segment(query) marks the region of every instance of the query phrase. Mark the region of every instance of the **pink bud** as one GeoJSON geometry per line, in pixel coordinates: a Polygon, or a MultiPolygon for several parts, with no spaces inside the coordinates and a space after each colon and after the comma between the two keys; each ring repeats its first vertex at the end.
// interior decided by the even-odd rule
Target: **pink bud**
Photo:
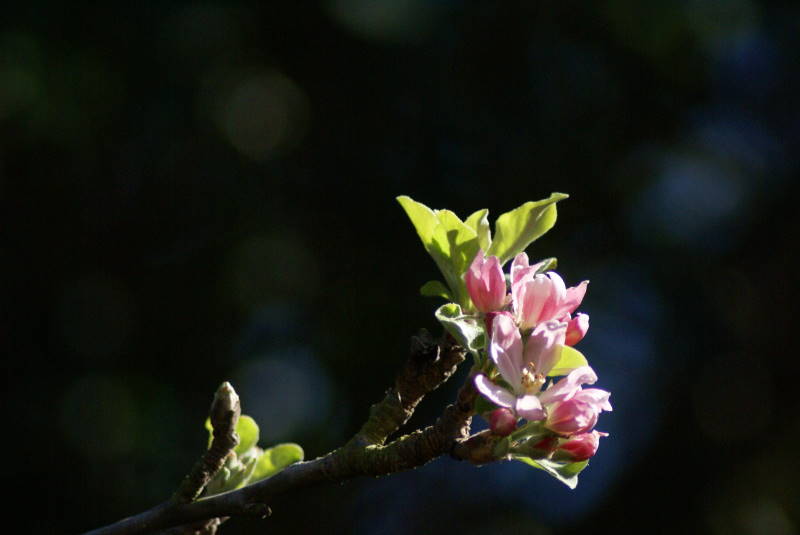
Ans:
{"type": "Polygon", "coordinates": [[[496,256],[484,257],[483,251],[479,250],[471,265],[465,274],[466,287],[472,301],[478,310],[485,313],[500,310],[506,303],[506,284],[499,260],[496,256]]]}
{"type": "Polygon", "coordinates": [[[587,314],[578,313],[575,317],[568,320],[565,343],[567,345],[571,347],[583,339],[589,327],[589,317],[587,314]]]}
{"type": "Polygon", "coordinates": [[[592,429],[596,423],[599,415],[597,410],[591,405],[573,398],[559,403],[554,406],[548,415],[546,427],[551,430],[562,435],[572,435],[586,432],[592,429]]]}
{"type": "Polygon", "coordinates": [[[492,433],[501,436],[506,436],[512,433],[516,429],[517,423],[517,419],[509,408],[498,408],[490,413],[489,418],[489,425],[492,433]]]}
{"type": "Polygon", "coordinates": [[[608,436],[607,433],[593,431],[590,433],[586,433],[575,435],[566,442],[561,445],[555,455],[553,460],[564,460],[572,462],[577,462],[586,460],[594,456],[598,448],[600,437],[608,436]]]}
{"type": "Polygon", "coordinates": [[[548,416],[545,426],[549,429],[562,435],[570,436],[591,431],[596,423],[600,413],[604,410],[611,411],[611,406],[608,400],[610,395],[607,391],[591,388],[579,390],[567,399],[555,402],[552,406],[548,407],[548,416]]]}

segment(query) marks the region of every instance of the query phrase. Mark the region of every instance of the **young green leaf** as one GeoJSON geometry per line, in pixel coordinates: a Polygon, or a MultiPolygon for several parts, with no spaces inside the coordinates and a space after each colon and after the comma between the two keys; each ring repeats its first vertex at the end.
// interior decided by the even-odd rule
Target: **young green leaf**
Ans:
{"type": "Polygon", "coordinates": [[[537,263],[541,266],[536,270],[536,274],[540,274],[545,273],[548,271],[555,270],[557,267],[557,258],[553,257],[549,257],[537,263]]]}
{"type": "Polygon", "coordinates": [[[588,365],[587,358],[579,351],[570,346],[563,346],[560,357],[551,370],[547,375],[550,376],[560,376],[567,375],[576,368],[588,365]]]}
{"type": "Polygon", "coordinates": [[[277,445],[264,451],[257,464],[251,479],[254,482],[271,476],[290,465],[303,460],[304,456],[304,451],[299,445],[292,443],[286,443],[277,445]]]}
{"type": "Polygon", "coordinates": [[[396,198],[405,211],[415,228],[426,249],[431,241],[435,228],[439,223],[438,219],[434,211],[425,205],[414,200],[407,196],[400,196],[396,198]]]}
{"type": "MultiPolygon", "coordinates": [[[[236,431],[239,436],[239,444],[234,451],[237,455],[241,455],[257,444],[259,437],[259,428],[255,421],[252,417],[245,415],[241,415],[236,426],[236,431]]],[[[209,434],[208,443],[208,447],[210,447],[213,439],[213,427],[208,417],[204,425],[209,434]]]]}
{"type": "Polygon", "coordinates": [[[449,293],[456,301],[464,306],[468,306],[470,302],[462,276],[474,258],[480,246],[477,232],[458,218],[454,213],[448,210],[432,210],[423,204],[417,202],[406,196],[401,196],[396,199],[404,209],[415,228],[426,250],[433,259],[442,273],[449,288],[449,293]]]}
{"type": "Polygon", "coordinates": [[[476,316],[463,314],[461,307],[453,302],[440,306],[435,313],[436,318],[451,335],[463,346],[477,355],[479,350],[484,347],[485,343],[484,328],[480,319],[476,316]]]}
{"type": "Polygon", "coordinates": [[[239,419],[236,426],[236,431],[240,439],[239,444],[234,450],[236,454],[240,456],[257,444],[259,437],[259,428],[255,421],[252,417],[242,414],[239,419]]]}
{"type": "Polygon", "coordinates": [[[449,301],[452,300],[448,288],[441,282],[436,280],[432,280],[425,283],[420,289],[420,294],[427,297],[441,297],[449,301]]]}
{"type": "Polygon", "coordinates": [[[477,233],[480,247],[484,252],[489,249],[492,240],[490,226],[488,220],[488,209],[482,209],[475,212],[465,220],[465,224],[473,229],[477,233]]]}
{"type": "Polygon", "coordinates": [[[557,479],[573,490],[578,484],[578,474],[588,465],[588,461],[584,461],[572,463],[559,463],[545,459],[535,460],[525,456],[511,455],[514,460],[520,461],[533,467],[544,471],[553,477],[557,479]]]}
{"type": "Polygon", "coordinates": [[[495,224],[495,231],[492,243],[486,255],[496,255],[500,260],[503,265],[554,226],[557,217],[556,202],[565,199],[569,196],[561,193],[552,193],[549,198],[539,201],[530,201],[517,208],[499,216],[495,224]]]}

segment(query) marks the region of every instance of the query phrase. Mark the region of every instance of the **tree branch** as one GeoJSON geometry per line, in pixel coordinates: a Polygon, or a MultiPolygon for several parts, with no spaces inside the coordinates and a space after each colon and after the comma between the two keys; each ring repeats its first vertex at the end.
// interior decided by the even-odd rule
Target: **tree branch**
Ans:
{"type": "Polygon", "coordinates": [[[368,420],[357,434],[344,446],[317,459],[293,464],[271,477],[233,491],[208,497],[189,503],[183,500],[197,490],[195,471],[205,472],[196,466],[187,478],[178,494],[184,498],[171,500],[142,513],[111,525],[88,532],[84,535],[130,535],[146,533],[173,527],[200,523],[203,527],[212,519],[234,516],[252,516],[263,517],[269,514],[268,502],[278,495],[305,488],[323,482],[338,482],[362,475],[382,476],[419,467],[442,455],[458,453],[457,458],[470,459],[470,446],[457,446],[470,441],[469,432],[476,394],[471,375],[461,388],[454,404],[448,406],[435,424],[383,445],[386,439],[408,420],[421,399],[448,379],[465,356],[465,351],[450,338],[439,344],[434,344],[426,333],[414,338],[410,357],[383,401],[373,405],[368,420]]]}
{"type": "Polygon", "coordinates": [[[416,407],[426,394],[434,390],[449,379],[459,365],[465,358],[465,352],[449,335],[445,335],[444,340],[437,344],[426,330],[421,330],[419,334],[412,337],[409,357],[396,377],[394,387],[388,390],[383,400],[371,406],[369,417],[352,440],[361,445],[380,445],[410,419],[416,407]]]}
{"type": "Polygon", "coordinates": [[[236,426],[241,414],[241,409],[239,397],[230,384],[226,381],[218,388],[210,409],[209,415],[213,429],[213,437],[211,445],[185,478],[172,498],[176,503],[189,503],[197,499],[206,486],[223,465],[227,457],[239,443],[239,438],[236,432],[236,426]]]}

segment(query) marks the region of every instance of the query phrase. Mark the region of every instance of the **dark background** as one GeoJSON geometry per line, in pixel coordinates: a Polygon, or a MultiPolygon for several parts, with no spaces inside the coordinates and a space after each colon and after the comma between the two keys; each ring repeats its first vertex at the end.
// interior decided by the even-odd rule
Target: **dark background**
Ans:
{"type": "MultiPolygon", "coordinates": [[[[416,295],[420,284],[438,275],[394,197],[403,194],[464,216],[486,206],[492,216],[555,191],[567,192],[555,229],[528,250],[532,257],[557,256],[566,282],[592,281],[582,308],[593,324],[581,347],[611,394],[615,412],[602,415],[598,428],[610,433],[575,491],[519,463],[477,468],[444,458],[411,473],[326,486],[277,501],[271,520],[230,522],[221,533],[610,533],[627,527],[640,533],[789,534],[799,531],[797,356],[793,348],[800,108],[798,4],[725,1],[478,2],[434,0],[332,0],[325,2],[177,3],[83,7],[38,3],[5,12],[0,27],[0,183],[4,238],[0,334],[6,365],[3,480],[19,501],[23,529],[33,533],[82,532],[147,508],[167,498],[205,446],[204,418],[215,387],[229,378],[262,428],[262,444],[297,440],[311,458],[342,444],[381,396],[407,352],[409,337],[420,327],[437,328],[431,315],[438,302],[416,295]]],[[[413,423],[430,424],[457,387],[456,381],[424,402],[413,423]]]]}

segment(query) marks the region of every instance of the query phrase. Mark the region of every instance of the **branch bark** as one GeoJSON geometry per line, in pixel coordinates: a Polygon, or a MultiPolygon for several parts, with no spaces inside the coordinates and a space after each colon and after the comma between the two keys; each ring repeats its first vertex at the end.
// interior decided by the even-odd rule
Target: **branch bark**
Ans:
{"type": "Polygon", "coordinates": [[[476,392],[471,375],[459,391],[455,403],[448,405],[434,425],[415,431],[384,445],[385,440],[406,422],[424,395],[436,388],[448,379],[465,356],[465,351],[450,338],[439,344],[434,343],[427,334],[421,334],[412,341],[411,355],[383,400],[372,407],[368,419],[357,434],[344,446],[328,454],[310,461],[296,463],[269,478],[233,491],[187,502],[186,498],[194,493],[198,487],[194,476],[197,466],[184,483],[174,499],[111,525],[88,532],[84,535],[133,535],[206,522],[218,518],[236,516],[266,517],[270,511],[266,504],[276,496],[324,482],[339,482],[362,475],[381,476],[419,467],[442,455],[449,454],[457,458],[474,462],[485,457],[486,439],[469,436],[476,392]]]}
{"type": "Polygon", "coordinates": [[[173,497],[173,501],[180,503],[189,503],[197,499],[210,481],[223,465],[227,457],[239,443],[239,438],[236,432],[236,426],[241,414],[241,409],[239,397],[230,384],[226,380],[217,390],[209,412],[209,416],[213,429],[213,438],[210,446],[183,481],[173,497]]]}

